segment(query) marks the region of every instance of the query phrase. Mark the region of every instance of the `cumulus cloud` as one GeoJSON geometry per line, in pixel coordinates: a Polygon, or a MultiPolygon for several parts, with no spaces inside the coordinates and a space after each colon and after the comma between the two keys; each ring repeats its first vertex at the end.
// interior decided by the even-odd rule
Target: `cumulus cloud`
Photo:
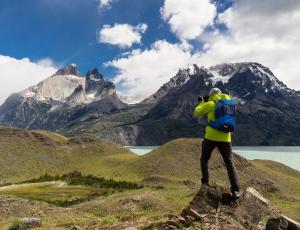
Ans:
{"type": "Polygon", "coordinates": [[[0,89],[1,87],[0,94],[0,104],[2,104],[7,97],[11,94],[22,90],[28,87],[33,85],[55,73],[56,69],[53,64],[53,62],[49,59],[43,59],[36,63],[32,62],[28,58],[18,59],[11,57],[0,55],[0,78],[1,82],[0,89]]]}
{"type": "Polygon", "coordinates": [[[296,0],[288,0],[284,1],[278,0],[239,0],[229,9],[219,16],[219,22],[225,24],[228,28],[229,34],[211,33],[202,37],[207,49],[201,57],[200,63],[204,65],[211,65],[226,62],[255,61],[270,67],[277,77],[290,87],[296,89],[300,89],[300,71],[298,67],[299,63],[300,43],[300,1],[296,0]]]}
{"type": "MultiPolygon", "coordinates": [[[[208,67],[216,64],[232,62],[258,62],[270,68],[278,78],[291,88],[300,90],[300,72],[299,65],[300,43],[300,1],[296,0],[288,0],[284,1],[280,0],[243,0],[235,1],[233,5],[223,13],[215,17],[215,22],[219,24],[222,23],[227,27],[227,31],[219,30],[217,24],[212,25],[213,31],[202,31],[204,27],[212,22],[215,12],[207,22],[196,26],[191,18],[185,19],[192,24],[182,22],[182,25],[179,19],[184,18],[180,8],[186,9],[181,0],[176,1],[166,0],[161,11],[170,24],[172,29],[182,41],[180,44],[172,44],[164,40],[157,41],[149,48],[145,50],[134,50],[106,64],[105,65],[115,67],[118,73],[114,80],[117,84],[118,89],[123,93],[129,95],[136,100],[142,100],[155,92],[163,84],[176,74],[179,68],[183,68],[195,63],[199,65],[208,67]],[[196,38],[204,42],[204,49],[193,53],[190,45],[186,40],[196,38]]],[[[199,1],[197,0],[193,6],[188,3],[191,13],[199,1]]],[[[194,21],[198,23],[200,19],[194,21]]]]}
{"type": "Polygon", "coordinates": [[[181,41],[194,39],[201,35],[201,34],[207,26],[212,24],[216,15],[216,9],[215,5],[208,0],[165,0],[163,7],[161,9],[161,14],[163,19],[171,25],[171,31],[175,33],[181,41]]]}
{"type": "Polygon", "coordinates": [[[135,43],[141,43],[141,39],[142,35],[147,29],[148,25],[143,23],[136,26],[134,26],[127,24],[116,24],[113,26],[108,25],[104,25],[99,32],[99,37],[98,41],[102,43],[108,43],[106,44],[116,45],[122,48],[126,48],[130,47],[135,43]]]}
{"type": "Polygon", "coordinates": [[[130,96],[137,101],[141,100],[155,92],[163,84],[178,72],[178,67],[184,67],[190,64],[197,62],[198,55],[192,55],[190,51],[178,44],[172,44],[164,40],[159,40],[152,45],[150,49],[143,50],[134,50],[125,56],[107,63],[106,66],[110,66],[116,68],[119,72],[114,81],[118,86],[118,88],[121,92],[130,96]]]}

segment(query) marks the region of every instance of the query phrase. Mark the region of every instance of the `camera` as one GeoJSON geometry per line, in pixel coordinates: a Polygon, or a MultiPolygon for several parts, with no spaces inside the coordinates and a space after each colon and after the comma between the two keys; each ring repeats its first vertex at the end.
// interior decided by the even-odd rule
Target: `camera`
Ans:
{"type": "Polygon", "coordinates": [[[198,96],[198,102],[203,102],[201,101],[208,102],[209,96],[207,95],[205,96],[198,96]]]}

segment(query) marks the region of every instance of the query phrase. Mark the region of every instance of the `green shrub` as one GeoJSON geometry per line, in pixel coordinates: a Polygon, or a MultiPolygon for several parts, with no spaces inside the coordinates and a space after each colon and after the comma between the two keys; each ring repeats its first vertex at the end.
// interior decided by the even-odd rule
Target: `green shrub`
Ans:
{"type": "Polygon", "coordinates": [[[22,230],[23,228],[22,229],[22,224],[20,220],[14,220],[10,226],[9,225],[8,230],[22,230]]]}
{"type": "Polygon", "coordinates": [[[75,171],[62,175],[64,176],[53,176],[46,174],[36,179],[31,180],[25,182],[32,183],[54,181],[56,181],[61,180],[67,182],[68,185],[82,185],[95,188],[109,188],[121,190],[124,189],[139,189],[144,187],[142,186],[132,182],[122,181],[117,181],[113,179],[106,179],[103,177],[96,177],[92,175],[88,175],[86,176],[77,171],[75,171]]]}

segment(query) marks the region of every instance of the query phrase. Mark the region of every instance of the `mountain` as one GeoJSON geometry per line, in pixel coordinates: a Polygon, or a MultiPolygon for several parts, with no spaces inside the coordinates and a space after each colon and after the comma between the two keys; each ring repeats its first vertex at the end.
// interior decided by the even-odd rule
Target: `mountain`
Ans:
{"type": "Polygon", "coordinates": [[[165,84],[155,93],[140,104],[148,104],[148,110],[135,121],[131,123],[126,123],[119,127],[117,132],[121,133],[120,129],[124,130],[122,137],[108,136],[110,138],[119,143],[138,145],[159,145],[173,139],[181,137],[200,137],[204,135],[205,119],[195,119],[192,115],[194,109],[197,104],[197,95],[207,95],[209,91],[212,87],[218,87],[224,92],[230,94],[237,103],[237,119],[238,123],[237,128],[233,135],[233,143],[236,145],[300,145],[300,135],[298,131],[300,128],[300,92],[288,88],[285,84],[278,80],[271,70],[258,63],[234,63],[214,66],[209,68],[199,67],[195,65],[186,69],[181,69],[169,82],[165,84]],[[125,139],[126,133],[129,137],[125,139]],[[132,133],[127,131],[132,129],[132,133]]]}
{"type": "Polygon", "coordinates": [[[115,85],[108,80],[104,79],[97,69],[90,70],[85,77],[81,75],[75,64],[71,64],[70,66],[60,69],[53,75],[36,85],[22,91],[14,94],[9,97],[0,108],[0,124],[14,126],[29,129],[40,129],[55,130],[75,122],[83,121],[102,114],[106,114],[126,107],[126,104],[120,100],[116,92],[115,85]]]}
{"type": "Polygon", "coordinates": [[[156,92],[148,98],[141,102],[130,106],[123,101],[127,99],[116,93],[115,85],[106,79],[95,69],[90,70],[84,78],[74,64],[60,70],[55,74],[42,82],[19,93],[11,95],[0,108],[0,124],[14,126],[29,129],[44,129],[59,132],[68,136],[77,135],[102,137],[124,145],[160,145],[174,139],[184,137],[200,137],[204,135],[205,119],[196,119],[191,115],[197,103],[197,95],[206,95],[212,87],[218,87],[224,92],[230,94],[237,103],[237,128],[233,135],[233,144],[238,145],[300,145],[300,92],[290,89],[274,75],[270,69],[258,63],[246,62],[242,63],[227,63],[206,68],[195,65],[182,69],[156,92]]]}

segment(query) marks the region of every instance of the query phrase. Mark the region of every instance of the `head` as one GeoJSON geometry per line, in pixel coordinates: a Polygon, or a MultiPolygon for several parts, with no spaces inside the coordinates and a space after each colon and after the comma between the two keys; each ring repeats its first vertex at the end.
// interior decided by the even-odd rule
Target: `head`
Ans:
{"type": "Polygon", "coordinates": [[[221,94],[222,93],[220,89],[218,88],[212,88],[209,92],[209,96],[211,96],[215,94],[221,94]]]}

